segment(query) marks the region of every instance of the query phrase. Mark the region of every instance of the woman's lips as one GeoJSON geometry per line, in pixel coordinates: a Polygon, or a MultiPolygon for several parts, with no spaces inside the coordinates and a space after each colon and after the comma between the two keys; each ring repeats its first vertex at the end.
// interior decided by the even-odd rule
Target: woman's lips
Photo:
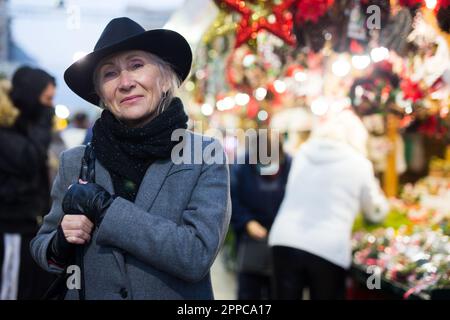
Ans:
{"type": "Polygon", "coordinates": [[[131,97],[127,97],[123,99],[122,99],[120,103],[123,104],[132,104],[136,102],[142,98],[142,96],[129,96],[131,97]]]}

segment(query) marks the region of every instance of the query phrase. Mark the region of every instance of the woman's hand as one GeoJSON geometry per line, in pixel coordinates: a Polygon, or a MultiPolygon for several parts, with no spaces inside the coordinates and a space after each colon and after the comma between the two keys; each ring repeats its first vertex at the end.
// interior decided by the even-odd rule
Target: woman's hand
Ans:
{"type": "Polygon", "coordinates": [[[67,242],[74,244],[79,244],[83,245],[89,242],[91,238],[91,235],[94,224],[84,215],[64,215],[63,219],[61,223],[61,227],[67,242]]]}
{"type": "Polygon", "coordinates": [[[250,220],[246,225],[246,229],[248,234],[253,238],[257,240],[261,240],[267,237],[267,233],[268,233],[267,229],[260,224],[260,223],[255,220],[250,220]]]}
{"type": "Polygon", "coordinates": [[[64,197],[62,204],[63,211],[67,215],[86,215],[95,225],[99,225],[107,209],[113,201],[114,197],[102,187],[100,185],[93,183],[88,183],[84,184],[78,183],[70,186],[64,197]]]}

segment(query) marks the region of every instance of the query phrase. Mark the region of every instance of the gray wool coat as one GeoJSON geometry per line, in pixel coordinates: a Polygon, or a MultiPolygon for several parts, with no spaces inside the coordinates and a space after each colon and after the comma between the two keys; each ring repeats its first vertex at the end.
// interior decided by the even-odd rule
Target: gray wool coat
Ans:
{"type": "MultiPolygon", "coordinates": [[[[146,172],[134,203],[119,197],[115,199],[108,209],[100,227],[94,230],[90,243],[84,247],[84,260],[85,294],[86,299],[214,299],[210,277],[210,268],[216,257],[227,233],[231,212],[229,185],[229,173],[222,147],[217,141],[185,131],[184,159],[183,163],[174,163],[171,159],[155,161],[146,172]],[[203,159],[198,163],[199,150],[203,151],[203,159]],[[196,163],[192,163],[195,153],[197,157],[196,163]],[[194,151],[195,146],[201,148],[194,151]]],[[[84,150],[83,145],[61,153],[60,167],[52,189],[52,209],[45,217],[43,224],[38,233],[31,243],[31,253],[40,266],[49,272],[57,273],[63,270],[48,263],[46,252],[49,244],[64,214],[61,207],[62,200],[69,185],[77,182],[84,150]]],[[[113,185],[110,175],[97,160],[95,166],[97,183],[113,194],[113,185]]],[[[78,299],[77,290],[69,290],[65,299],[78,299]]]]}

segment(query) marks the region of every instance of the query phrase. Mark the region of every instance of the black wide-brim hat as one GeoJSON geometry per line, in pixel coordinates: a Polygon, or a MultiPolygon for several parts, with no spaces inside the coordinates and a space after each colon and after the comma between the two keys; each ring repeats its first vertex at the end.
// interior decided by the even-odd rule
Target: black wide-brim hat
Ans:
{"type": "Polygon", "coordinates": [[[64,73],[64,77],[65,81],[72,91],[85,100],[95,105],[99,105],[100,99],[95,91],[93,79],[94,72],[99,62],[104,58],[112,54],[128,50],[141,50],[152,53],[168,63],[172,66],[173,70],[178,76],[181,83],[185,80],[190,72],[192,60],[192,52],[188,43],[185,38],[175,31],[164,29],[156,29],[147,31],[136,22],[126,17],[114,19],[108,23],[97,42],[93,51],[81,59],[72,64],[64,73]]]}

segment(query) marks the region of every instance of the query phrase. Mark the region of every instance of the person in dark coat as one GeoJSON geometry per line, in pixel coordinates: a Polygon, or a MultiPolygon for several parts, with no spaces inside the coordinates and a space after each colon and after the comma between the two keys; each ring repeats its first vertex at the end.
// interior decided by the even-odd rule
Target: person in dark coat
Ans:
{"type": "MultiPolygon", "coordinates": [[[[274,161],[273,165],[278,168],[272,170],[268,167],[265,168],[260,162],[252,164],[251,156],[247,153],[245,164],[237,164],[233,166],[231,178],[232,215],[231,224],[236,235],[238,253],[241,244],[246,236],[254,239],[263,241],[267,239],[268,234],[284,196],[284,192],[291,163],[291,157],[283,152],[282,144],[280,140],[279,149],[279,156],[278,161],[274,161]],[[264,172],[264,169],[273,171],[268,171],[264,172]]],[[[240,300],[255,300],[270,299],[272,294],[270,274],[249,272],[245,270],[238,270],[238,291],[237,298],[240,300]]],[[[258,149],[254,150],[259,153],[258,149]]]]}
{"type": "Polygon", "coordinates": [[[0,124],[0,188],[0,263],[2,267],[1,288],[1,299],[13,300],[18,299],[38,299],[44,292],[50,283],[51,277],[42,272],[32,258],[29,251],[29,244],[33,236],[38,229],[39,222],[48,209],[50,200],[48,171],[47,166],[47,153],[51,139],[53,112],[53,98],[56,86],[55,79],[43,70],[26,67],[21,67],[14,74],[12,80],[12,87],[8,92],[3,88],[0,110],[15,110],[16,117],[2,117],[0,124]]]}

